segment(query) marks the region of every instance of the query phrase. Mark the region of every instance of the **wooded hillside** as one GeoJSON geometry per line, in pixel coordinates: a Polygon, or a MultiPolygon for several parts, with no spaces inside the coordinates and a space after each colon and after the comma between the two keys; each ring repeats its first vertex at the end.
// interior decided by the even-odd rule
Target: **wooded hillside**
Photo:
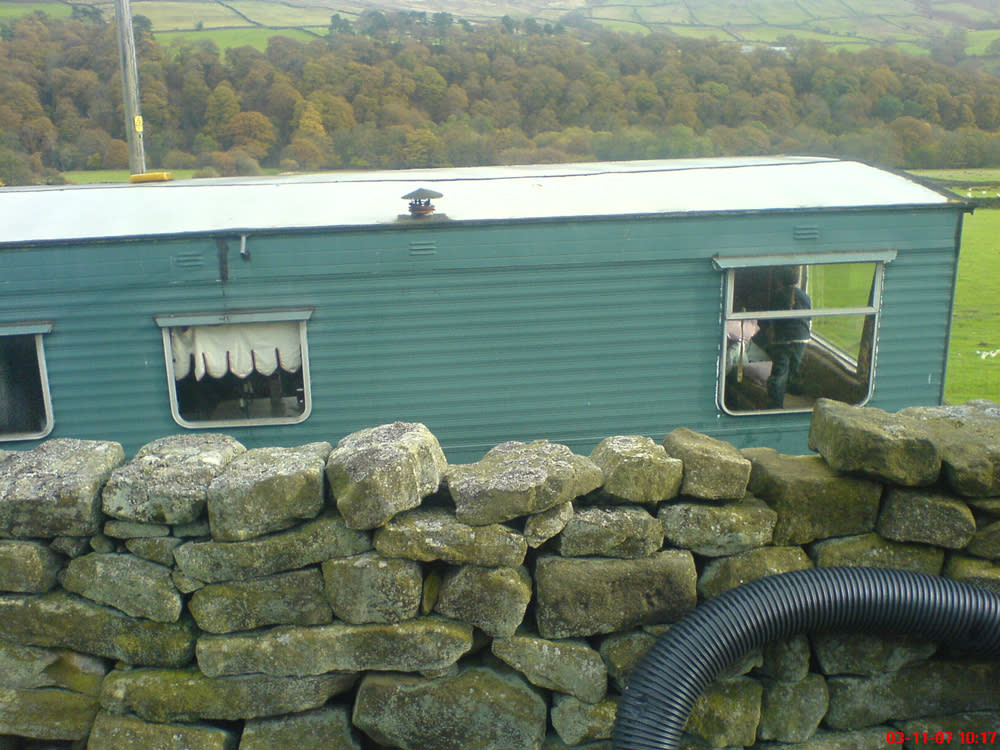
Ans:
{"type": "MultiPolygon", "coordinates": [[[[780,49],[658,35],[634,36],[598,30],[585,39],[560,26],[458,23],[450,14],[386,13],[372,11],[351,22],[334,15],[328,34],[309,43],[273,36],[265,53],[246,46],[221,51],[210,42],[176,42],[164,48],[137,16],[146,155],[149,168],[203,168],[205,174],[255,173],[262,165],[285,169],[386,168],[791,152],[837,154],[902,168],[1000,166],[1000,79],[982,72],[885,47],[856,53],[830,51],[818,43],[790,40],[780,49]]],[[[0,27],[0,178],[9,185],[56,181],[61,170],[128,166],[114,26],[94,14],[75,12],[73,18],[55,19],[35,13],[0,27]]]]}

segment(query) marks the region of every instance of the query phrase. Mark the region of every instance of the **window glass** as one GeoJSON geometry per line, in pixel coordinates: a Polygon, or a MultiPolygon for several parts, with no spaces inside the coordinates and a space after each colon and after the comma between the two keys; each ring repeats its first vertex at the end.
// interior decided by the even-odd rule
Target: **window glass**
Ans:
{"type": "Polygon", "coordinates": [[[864,403],[870,393],[883,265],[880,261],[729,268],[726,274],[725,326],[719,397],[725,411],[739,413],[781,410],[810,410],[816,399],[826,397],[853,404],[864,403]]]}
{"type": "MultiPolygon", "coordinates": [[[[53,420],[41,333],[11,333],[0,336],[0,440],[36,439],[47,435],[52,430],[53,420]]],[[[12,330],[10,326],[5,326],[4,330],[12,330]]]]}
{"type": "Polygon", "coordinates": [[[169,378],[171,410],[178,424],[189,427],[291,423],[302,421],[308,417],[311,407],[305,320],[252,320],[189,325],[165,325],[161,322],[169,378]]]}

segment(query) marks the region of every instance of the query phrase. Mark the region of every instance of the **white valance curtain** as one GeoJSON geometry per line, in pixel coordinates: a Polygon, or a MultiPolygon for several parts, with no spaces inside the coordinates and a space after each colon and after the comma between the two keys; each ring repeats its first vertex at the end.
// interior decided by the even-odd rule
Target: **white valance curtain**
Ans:
{"type": "Polygon", "coordinates": [[[272,375],[279,367],[286,372],[297,372],[302,366],[300,325],[298,321],[279,322],[213,325],[170,328],[170,334],[175,379],[179,380],[187,376],[193,365],[195,377],[199,381],[207,374],[214,378],[222,378],[228,371],[243,379],[255,371],[263,375],[272,375]]]}

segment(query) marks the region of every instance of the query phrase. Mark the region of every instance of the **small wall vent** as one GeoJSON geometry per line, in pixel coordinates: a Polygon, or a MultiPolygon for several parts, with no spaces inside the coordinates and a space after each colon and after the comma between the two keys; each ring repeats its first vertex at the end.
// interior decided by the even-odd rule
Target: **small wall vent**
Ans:
{"type": "Polygon", "coordinates": [[[432,240],[421,241],[411,241],[409,244],[409,254],[412,256],[426,256],[435,255],[437,251],[437,247],[436,242],[432,240]]]}
{"type": "Polygon", "coordinates": [[[797,241],[817,241],[820,237],[820,230],[818,226],[795,226],[793,230],[793,238],[797,241]]]}
{"type": "Polygon", "coordinates": [[[171,257],[171,264],[174,269],[189,271],[198,270],[204,267],[204,258],[202,252],[182,252],[171,257]]]}

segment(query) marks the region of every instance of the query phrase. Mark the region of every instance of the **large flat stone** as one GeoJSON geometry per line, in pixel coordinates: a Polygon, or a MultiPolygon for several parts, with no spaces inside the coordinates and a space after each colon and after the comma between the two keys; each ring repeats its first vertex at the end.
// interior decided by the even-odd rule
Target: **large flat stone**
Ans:
{"type": "Polygon", "coordinates": [[[121,612],[59,590],[42,595],[0,596],[0,637],[13,643],[54,648],[63,648],[121,661],[127,664],[178,667],[188,664],[194,655],[195,631],[193,624],[184,618],[178,623],[161,623],[130,617],[121,612]]]}
{"type": "Polygon", "coordinates": [[[18,538],[42,538],[90,536],[99,533],[101,525],[101,490],[114,470],[124,461],[124,452],[120,443],[59,438],[47,441],[28,451],[12,452],[0,465],[0,534],[18,538]]]}
{"type": "Polygon", "coordinates": [[[567,446],[542,440],[529,443],[505,442],[491,449],[478,463],[449,466],[446,482],[455,505],[458,520],[471,525],[490,525],[545,511],[593,491],[604,483],[602,470],[589,458],[575,454],[567,446]]]}
{"type": "Polygon", "coordinates": [[[753,467],[749,482],[749,490],[778,513],[772,541],[777,545],[803,544],[819,539],[865,533],[875,529],[883,486],[874,480],[838,474],[819,456],[785,456],[771,449],[749,449],[744,453],[751,458],[753,467]]]}
{"type": "Polygon", "coordinates": [[[675,621],[695,606],[696,571],[693,557],[689,551],[665,550],[645,558],[631,559],[541,557],[537,562],[535,577],[538,631],[543,638],[559,638],[582,637],[619,631],[642,624],[665,623],[675,621]]]}
{"type": "Polygon", "coordinates": [[[439,618],[421,618],[394,624],[349,625],[342,623],[312,627],[285,626],[272,629],[225,635],[205,635],[198,640],[197,655],[199,667],[205,675],[216,676],[258,673],[279,676],[303,676],[337,672],[359,672],[368,670],[418,672],[443,670],[456,663],[460,657],[473,647],[472,626],[439,618]]]}
{"type": "Polygon", "coordinates": [[[293,448],[267,447],[250,450],[234,458],[212,481],[207,490],[207,508],[212,537],[218,541],[241,541],[288,528],[301,521],[315,518],[324,507],[324,469],[332,447],[329,443],[318,442],[293,448]]]}
{"type": "Polygon", "coordinates": [[[101,694],[101,707],[112,714],[132,713],[145,720],[153,722],[197,722],[205,720],[235,721],[305,711],[323,706],[332,696],[348,691],[357,679],[354,675],[332,674],[304,677],[277,677],[258,674],[215,678],[207,676],[196,669],[152,669],[114,670],[105,678],[101,694]]]}
{"type": "Polygon", "coordinates": [[[808,441],[810,449],[817,451],[836,472],[860,473],[903,486],[923,486],[935,483],[941,471],[941,455],[923,424],[917,419],[901,414],[893,414],[871,407],[856,407],[828,399],[818,399],[814,406],[808,441]]]}
{"type": "Polygon", "coordinates": [[[348,529],[343,518],[335,514],[323,516],[286,531],[241,542],[189,542],[174,549],[174,557],[181,572],[193,579],[205,582],[217,582],[248,579],[318,564],[333,558],[351,556],[371,549],[371,538],[368,532],[348,529]]]}
{"type": "Polygon", "coordinates": [[[547,713],[545,699],[520,677],[500,675],[488,669],[470,668],[454,676],[431,680],[405,675],[371,673],[364,678],[358,690],[353,715],[353,723],[380,744],[404,750],[539,750],[545,737],[547,713]]]}
{"type": "Polygon", "coordinates": [[[141,447],[133,459],[112,474],[103,491],[103,511],[115,519],[160,524],[184,524],[196,521],[205,511],[209,484],[231,460],[247,449],[232,437],[213,433],[184,433],[155,440],[141,447]]]}

